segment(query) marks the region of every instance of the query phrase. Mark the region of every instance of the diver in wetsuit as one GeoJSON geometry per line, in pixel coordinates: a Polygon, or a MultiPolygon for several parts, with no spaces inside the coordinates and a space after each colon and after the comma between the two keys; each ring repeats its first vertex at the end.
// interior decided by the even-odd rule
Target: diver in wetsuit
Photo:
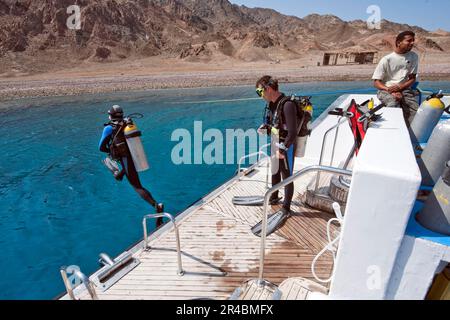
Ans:
{"type": "MultiPolygon", "coordinates": [[[[149,191],[142,186],[129,148],[126,141],[124,130],[127,124],[124,118],[122,107],[115,105],[108,111],[110,122],[106,124],[99,145],[100,151],[109,154],[109,157],[104,160],[104,163],[113,174],[116,180],[121,181],[125,175],[129,182],[140,196],[152,206],[155,208],[157,213],[161,213],[164,212],[164,207],[162,203],[157,203],[149,191]],[[120,162],[122,169],[120,170],[116,161],[120,162]]],[[[163,222],[163,218],[158,218],[156,222],[157,227],[161,226],[163,222]]]]}
{"type": "MultiPolygon", "coordinates": [[[[272,162],[272,184],[273,186],[288,178],[293,175],[296,145],[298,132],[297,113],[297,105],[293,102],[286,98],[284,94],[279,91],[278,81],[269,76],[263,76],[256,84],[257,93],[265,100],[269,103],[269,114],[265,124],[259,129],[263,131],[267,129],[267,133],[272,136],[272,152],[275,156],[272,162]]],[[[285,186],[285,195],[282,210],[282,214],[289,215],[294,191],[294,183],[285,186]]],[[[275,192],[271,198],[271,202],[278,200],[278,192],[275,192]]]]}

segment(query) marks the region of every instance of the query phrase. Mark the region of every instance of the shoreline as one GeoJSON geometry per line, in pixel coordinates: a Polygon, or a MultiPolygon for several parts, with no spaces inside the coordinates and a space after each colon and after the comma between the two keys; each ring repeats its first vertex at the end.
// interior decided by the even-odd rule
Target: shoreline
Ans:
{"type": "MultiPolygon", "coordinates": [[[[25,78],[0,78],[0,99],[3,103],[21,99],[48,97],[65,97],[125,92],[142,92],[150,90],[171,89],[184,89],[254,85],[257,78],[264,74],[271,74],[278,78],[281,83],[335,82],[370,81],[374,66],[358,66],[309,67],[289,70],[270,67],[266,70],[253,70],[249,71],[235,70],[213,70],[182,72],[165,72],[149,75],[119,75],[97,76],[90,74],[83,75],[70,73],[54,75],[50,74],[41,75],[25,78]]],[[[450,81],[450,65],[435,65],[423,66],[423,71],[420,75],[420,81],[450,81]]]]}

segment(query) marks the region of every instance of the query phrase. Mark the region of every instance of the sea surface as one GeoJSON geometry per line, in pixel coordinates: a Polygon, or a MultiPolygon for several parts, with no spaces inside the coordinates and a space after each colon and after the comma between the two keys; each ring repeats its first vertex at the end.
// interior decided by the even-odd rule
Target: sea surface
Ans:
{"type": "MultiPolygon", "coordinates": [[[[175,129],[186,129],[193,134],[195,121],[202,121],[204,129],[215,128],[223,132],[227,129],[255,129],[261,124],[265,103],[257,98],[253,86],[219,88],[167,90],[62,98],[58,97],[0,102],[0,148],[2,152],[0,163],[0,244],[1,248],[0,269],[0,299],[52,299],[65,290],[58,269],[64,265],[78,265],[86,275],[98,270],[98,255],[104,252],[114,257],[142,238],[142,216],[155,211],[136,194],[127,181],[116,182],[100,161],[105,157],[98,150],[98,144],[107,116],[106,112],[113,103],[121,105],[127,114],[142,113],[145,117],[136,121],[143,134],[143,142],[151,166],[150,170],[141,174],[141,180],[158,201],[165,203],[166,211],[176,215],[235,175],[237,165],[175,165],[170,157],[176,143],[170,140],[175,129]]],[[[316,118],[342,93],[372,87],[370,82],[322,82],[284,85],[282,89],[285,93],[312,94],[316,118]]],[[[450,82],[423,82],[422,88],[450,90],[450,82]]]]}

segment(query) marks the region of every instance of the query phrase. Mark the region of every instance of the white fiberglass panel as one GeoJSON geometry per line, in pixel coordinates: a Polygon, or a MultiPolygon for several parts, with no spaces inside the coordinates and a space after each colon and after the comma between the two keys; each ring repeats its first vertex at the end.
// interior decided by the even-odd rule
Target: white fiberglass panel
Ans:
{"type": "Polygon", "coordinates": [[[414,153],[409,134],[404,121],[401,109],[382,109],[383,116],[382,120],[372,125],[367,134],[355,163],[347,208],[345,214],[341,240],[336,265],[335,274],[330,293],[333,299],[386,299],[386,292],[398,251],[400,247],[421,181],[421,177],[414,153]]]}

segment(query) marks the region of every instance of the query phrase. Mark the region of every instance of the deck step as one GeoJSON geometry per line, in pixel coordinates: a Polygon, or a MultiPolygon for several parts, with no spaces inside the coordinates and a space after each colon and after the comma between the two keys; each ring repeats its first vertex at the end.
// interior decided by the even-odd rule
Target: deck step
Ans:
{"type": "Polygon", "coordinates": [[[267,281],[261,281],[258,279],[253,279],[247,281],[241,286],[234,291],[229,300],[280,300],[281,296],[281,291],[274,284],[267,281]]]}
{"type": "Polygon", "coordinates": [[[281,300],[307,300],[313,294],[321,294],[326,296],[328,293],[328,289],[310,280],[303,278],[290,278],[282,282],[278,289],[282,292],[281,300]]]}

